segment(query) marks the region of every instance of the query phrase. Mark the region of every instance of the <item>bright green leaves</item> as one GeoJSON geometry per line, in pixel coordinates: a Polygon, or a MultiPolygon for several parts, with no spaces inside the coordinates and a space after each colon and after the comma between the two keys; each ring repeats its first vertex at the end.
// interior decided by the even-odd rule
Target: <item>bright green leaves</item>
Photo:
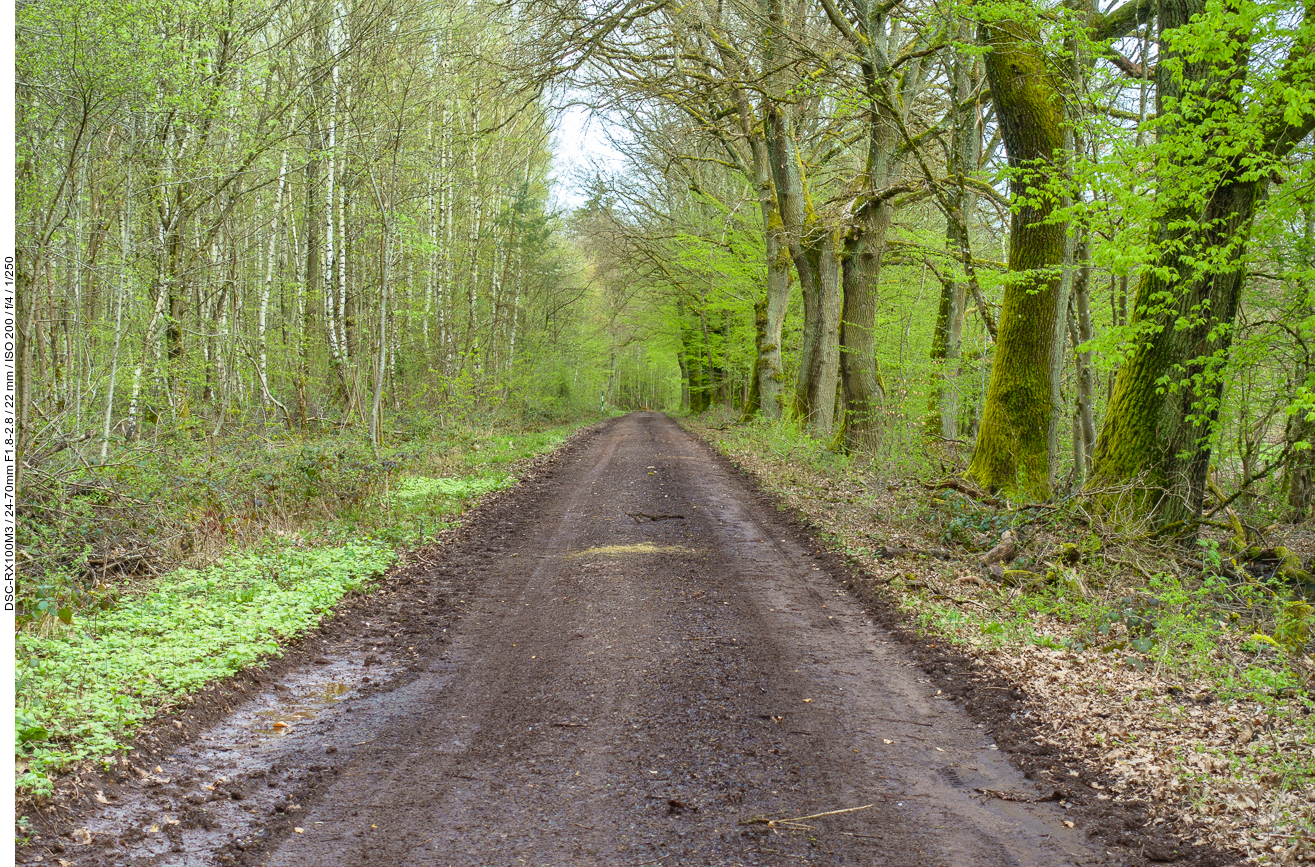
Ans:
{"type": "Polygon", "coordinates": [[[385,497],[385,506],[398,512],[403,516],[415,516],[427,513],[452,514],[460,511],[466,502],[487,493],[508,488],[515,484],[516,479],[509,475],[459,478],[442,478],[410,477],[402,480],[397,489],[385,497]]]}
{"type": "Polygon", "coordinates": [[[46,741],[49,737],[49,731],[35,720],[26,714],[18,713],[15,718],[16,742],[20,747],[25,744],[46,741]]]}
{"type": "Polygon", "coordinates": [[[28,677],[20,677],[18,689],[18,741],[34,769],[52,769],[115,749],[124,736],[176,696],[187,694],[214,680],[229,675],[278,650],[279,643],[311,628],[347,592],[363,589],[397,557],[391,546],[361,541],[339,546],[307,549],[273,548],[238,556],[221,565],[199,570],[180,569],[165,578],[153,592],[125,602],[109,613],[80,620],[78,626],[47,636],[21,632],[17,639],[19,656],[27,661],[28,677]]]}
{"type": "Polygon", "coordinates": [[[1279,101],[1282,106],[1283,122],[1295,126],[1302,124],[1309,115],[1315,111],[1315,90],[1310,87],[1297,88],[1289,85],[1283,89],[1279,101]]]}
{"type": "Polygon", "coordinates": [[[506,471],[513,462],[550,450],[564,439],[564,429],[491,436],[468,431],[437,447],[425,460],[463,468],[449,476],[397,475],[404,468],[416,473],[420,445],[371,456],[330,440],[302,444],[283,462],[235,467],[201,456],[175,459],[165,473],[188,474],[194,488],[227,488],[252,473],[264,480],[263,497],[289,505],[307,499],[324,511],[336,502],[338,511],[326,525],[303,527],[300,533],[279,532],[208,567],[175,569],[148,585],[130,582],[114,607],[84,606],[76,610],[50,596],[34,603],[41,622],[17,635],[17,751],[26,768],[18,780],[19,789],[37,794],[50,790],[48,774],[78,761],[103,757],[119,749],[137,727],[179,698],[278,653],[281,644],[312,629],[347,594],[364,591],[395,562],[398,548],[424,541],[486,494],[511,487],[517,479],[506,471]],[[203,473],[187,462],[216,465],[203,473]],[[340,495],[359,492],[359,501],[340,495]]]}

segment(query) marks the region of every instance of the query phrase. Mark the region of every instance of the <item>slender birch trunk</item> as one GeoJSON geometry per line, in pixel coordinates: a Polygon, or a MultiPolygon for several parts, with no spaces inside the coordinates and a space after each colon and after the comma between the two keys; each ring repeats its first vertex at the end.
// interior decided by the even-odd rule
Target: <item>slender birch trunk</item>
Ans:
{"type": "MultiPolygon", "coordinates": [[[[270,236],[267,247],[265,269],[258,311],[258,330],[257,335],[259,350],[258,374],[263,383],[267,380],[268,347],[267,330],[267,316],[271,291],[274,279],[277,253],[277,242],[281,225],[282,203],[284,193],[288,158],[286,149],[282,154],[279,174],[276,184],[273,213],[270,236]]],[[[266,404],[262,400],[262,415],[266,404]]]]}

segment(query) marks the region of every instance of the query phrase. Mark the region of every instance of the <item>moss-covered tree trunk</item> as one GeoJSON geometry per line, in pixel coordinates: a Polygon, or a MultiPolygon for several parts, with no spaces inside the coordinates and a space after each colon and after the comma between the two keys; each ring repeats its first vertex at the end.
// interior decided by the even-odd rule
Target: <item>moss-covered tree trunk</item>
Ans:
{"type": "Polygon", "coordinates": [[[1056,410],[1050,373],[1066,305],[1062,297],[1060,273],[1065,250],[1066,224],[1050,220],[1059,198],[1053,186],[1062,173],[1055,161],[1063,156],[1065,117],[1060,82],[1048,65],[1034,30],[1018,22],[1005,21],[982,25],[978,36],[986,47],[985,66],[1012,173],[1010,183],[1013,206],[1009,250],[1009,278],[1004,291],[995,358],[978,436],[967,475],[982,486],[1027,498],[1047,498],[1051,492],[1052,430],[1056,410]]]}
{"type": "Polygon", "coordinates": [[[825,224],[813,204],[797,145],[793,101],[787,97],[790,87],[788,71],[797,47],[781,0],[763,0],[768,25],[764,33],[765,94],[762,103],[763,132],[780,221],[778,234],[788,251],[800,283],[804,319],[796,384],[790,403],[790,415],[804,420],[815,435],[828,436],[833,426],[839,359],[840,291],[838,251],[834,230],[825,224]]]}
{"type": "Polygon", "coordinates": [[[1206,10],[1206,0],[1162,0],[1157,11],[1162,55],[1157,70],[1158,151],[1156,261],[1141,274],[1132,319],[1140,339],[1115,379],[1106,420],[1096,443],[1092,488],[1110,503],[1128,503],[1133,510],[1154,510],[1162,527],[1183,526],[1200,514],[1205,495],[1213,435],[1245,274],[1245,256],[1255,212],[1268,177],[1263,160],[1275,165],[1315,127],[1315,107],[1294,107],[1283,94],[1287,88],[1311,89],[1312,77],[1308,57],[1315,46],[1309,25],[1291,49],[1278,81],[1284,85],[1257,106],[1246,106],[1249,53],[1241,32],[1215,33],[1216,50],[1201,51],[1199,44],[1166,36],[1206,10]],[[1121,499],[1118,492],[1131,488],[1134,497],[1121,499]]]}
{"type": "MultiPolygon", "coordinates": [[[[1173,252],[1164,256],[1138,282],[1132,325],[1147,334],[1120,368],[1113,387],[1107,417],[1096,443],[1092,484],[1096,490],[1135,486],[1140,493],[1130,501],[1137,511],[1154,510],[1165,524],[1184,521],[1201,512],[1211,448],[1210,436],[1217,418],[1227,359],[1244,278],[1239,230],[1248,229],[1255,209],[1255,183],[1240,182],[1218,190],[1199,217],[1216,228],[1190,239],[1193,251],[1223,247],[1232,237],[1238,259],[1234,268],[1185,280],[1176,275],[1189,275],[1194,267],[1173,252]]],[[[1173,216],[1182,226],[1192,215],[1177,213],[1173,216]]]]}
{"type": "MultiPolygon", "coordinates": [[[[782,349],[782,334],[791,285],[788,253],[774,236],[774,231],[767,234],[767,280],[765,296],[755,304],[756,358],[753,385],[758,394],[758,412],[772,420],[781,418],[784,410],[785,376],[782,349]]],[[[774,198],[771,211],[764,210],[764,216],[776,217],[774,198]]]]}
{"type": "MultiPolygon", "coordinates": [[[[803,247],[803,258],[813,278],[811,291],[804,300],[805,316],[811,311],[815,326],[811,333],[811,344],[807,353],[808,363],[806,368],[801,354],[799,379],[795,395],[795,410],[798,417],[805,419],[817,436],[827,436],[834,429],[836,410],[836,396],[839,379],[839,353],[841,310],[840,270],[834,234],[829,228],[803,247]]],[[[801,290],[806,285],[801,278],[801,290]]]]}
{"type": "Polygon", "coordinates": [[[932,32],[924,31],[905,42],[901,24],[889,5],[860,3],[851,6],[851,16],[830,0],[823,0],[822,6],[830,22],[856,60],[861,74],[867,152],[863,168],[855,180],[856,191],[843,232],[842,272],[843,312],[840,336],[842,428],[839,439],[846,451],[873,452],[880,443],[883,390],[877,371],[875,352],[875,327],[880,271],[894,209],[893,196],[911,188],[900,183],[903,162],[918,146],[908,135],[905,121],[925,82],[924,58],[932,32]]]}
{"type": "Polygon", "coordinates": [[[832,431],[839,359],[840,297],[840,277],[837,246],[833,230],[823,222],[809,200],[795,140],[786,107],[769,102],[765,108],[769,150],[783,232],[799,280],[803,303],[804,324],[800,350],[799,371],[792,403],[792,414],[804,420],[816,435],[825,436],[832,431]]]}

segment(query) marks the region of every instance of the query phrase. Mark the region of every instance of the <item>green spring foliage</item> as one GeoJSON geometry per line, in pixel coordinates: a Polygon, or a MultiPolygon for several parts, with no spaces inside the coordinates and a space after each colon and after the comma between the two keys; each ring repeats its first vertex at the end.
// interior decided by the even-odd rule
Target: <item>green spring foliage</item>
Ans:
{"type": "MultiPolygon", "coordinates": [[[[430,539],[483,496],[515,485],[514,463],[560,445],[570,426],[504,436],[465,429],[375,453],[333,437],[292,445],[275,459],[251,465],[252,455],[238,448],[193,455],[171,467],[176,478],[258,480],[255,489],[237,486],[236,501],[265,497],[261,533],[227,534],[226,553],[210,562],[178,566],[153,579],[123,574],[102,580],[86,569],[89,555],[67,556],[74,548],[95,549],[98,537],[123,528],[108,522],[107,511],[89,505],[61,512],[58,521],[42,522],[54,507],[23,520],[26,543],[58,542],[66,557],[31,558],[32,565],[47,567],[40,582],[25,584],[17,645],[16,722],[19,790],[34,796],[53,792],[52,774],[85,761],[105,760],[123,748],[142,724],[189,693],[279,654],[282,644],[315,628],[345,595],[366,591],[397,559],[399,550],[430,539]]],[[[196,497],[175,483],[162,502],[186,516],[196,497]]],[[[222,531],[223,498],[209,500],[215,532],[222,531]]],[[[164,470],[148,464],[131,470],[135,482],[164,470]]]]}
{"type": "Polygon", "coordinates": [[[278,652],[280,643],[302,634],[347,593],[363,590],[396,560],[396,549],[377,540],[304,549],[273,544],[204,569],[181,568],[165,576],[154,590],[101,615],[43,635],[22,632],[17,638],[18,745],[25,769],[18,781],[19,787],[37,793],[50,790],[49,772],[81,760],[103,757],[117,751],[136,728],[174,700],[278,652]]]}

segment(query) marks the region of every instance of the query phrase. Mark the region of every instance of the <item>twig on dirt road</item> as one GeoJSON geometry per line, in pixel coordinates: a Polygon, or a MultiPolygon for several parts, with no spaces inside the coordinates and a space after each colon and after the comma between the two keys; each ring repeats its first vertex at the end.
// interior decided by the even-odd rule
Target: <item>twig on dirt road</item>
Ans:
{"type": "Polygon", "coordinates": [[[785,819],[771,819],[764,817],[757,817],[741,821],[737,824],[743,826],[761,824],[773,827],[779,824],[790,824],[818,818],[855,812],[873,808],[874,803],[857,807],[840,809],[785,819]]]}

